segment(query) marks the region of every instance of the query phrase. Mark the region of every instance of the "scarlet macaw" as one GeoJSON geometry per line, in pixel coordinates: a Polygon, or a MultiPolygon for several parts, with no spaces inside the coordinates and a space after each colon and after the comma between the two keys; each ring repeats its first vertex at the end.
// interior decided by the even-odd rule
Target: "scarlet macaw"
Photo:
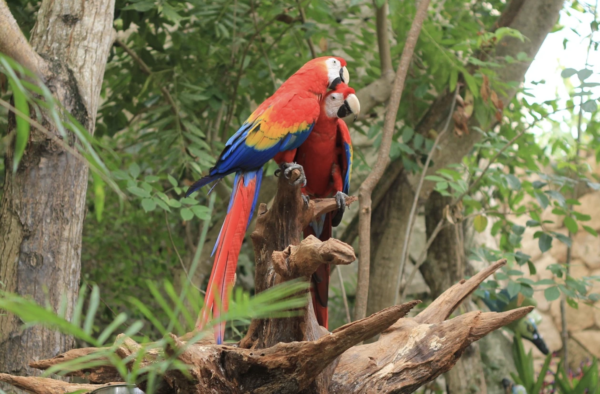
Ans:
{"type": "MultiPolygon", "coordinates": [[[[228,140],[224,149],[208,176],[203,177],[189,188],[187,196],[211,182],[235,172],[234,186],[226,217],[213,251],[216,255],[205,298],[204,307],[198,322],[198,328],[202,329],[210,317],[210,311],[216,319],[221,312],[227,311],[227,291],[234,283],[238,257],[247,227],[251,219],[258,195],[262,176],[262,166],[279,153],[295,149],[307,139],[319,116],[320,110],[319,102],[329,88],[334,88],[340,83],[350,81],[345,59],[337,57],[321,57],[309,61],[294,74],[270,97],[261,104],[249,117],[236,133],[228,140]],[[215,291],[220,299],[220,308],[215,308],[215,291]]],[[[224,339],[225,321],[215,329],[216,342],[220,344],[224,339]]],[[[285,171],[287,173],[298,165],[290,164],[285,171]]],[[[305,182],[304,178],[297,182],[305,182]]]]}
{"type": "MultiPolygon", "coordinates": [[[[340,83],[322,99],[319,117],[312,131],[306,140],[296,151],[292,160],[303,167],[307,182],[302,193],[311,198],[322,198],[335,197],[338,204],[338,212],[322,215],[303,231],[305,237],[311,234],[324,241],[332,237],[332,227],[336,227],[341,221],[345,208],[345,201],[349,188],[352,160],[352,148],[350,136],[347,126],[342,118],[351,114],[358,116],[360,109],[360,104],[354,90],[345,84],[340,83]]],[[[313,304],[318,323],[328,329],[328,311],[327,306],[330,268],[329,264],[322,264],[312,276],[312,288],[313,304]]],[[[276,162],[290,161],[290,152],[285,152],[275,157],[276,162]]]]}

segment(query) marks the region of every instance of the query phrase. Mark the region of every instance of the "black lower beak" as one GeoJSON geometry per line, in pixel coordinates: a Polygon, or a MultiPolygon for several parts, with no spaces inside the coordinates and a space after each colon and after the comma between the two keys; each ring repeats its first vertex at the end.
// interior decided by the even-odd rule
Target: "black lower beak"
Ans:
{"type": "Polygon", "coordinates": [[[331,82],[329,86],[330,89],[335,89],[337,85],[341,83],[342,82],[342,78],[340,77],[338,77],[331,82]]]}
{"type": "Polygon", "coordinates": [[[347,101],[344,101],[344,103],[338,110],[337,114],[339,118],[343,118],[351,114],[353,112],[352,111],[347,101]]]}

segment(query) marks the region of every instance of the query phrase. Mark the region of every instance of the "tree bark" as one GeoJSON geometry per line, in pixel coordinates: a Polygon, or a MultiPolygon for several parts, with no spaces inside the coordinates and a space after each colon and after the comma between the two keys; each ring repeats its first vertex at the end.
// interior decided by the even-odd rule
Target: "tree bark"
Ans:
{"type": "MultiPolygon", "coordinates": [[[[500,18],[509,26],[521,32],[527,39],[523,42],[513,38],[505,38],[497,44],[494,56],[502,58],[508,55],[515,57],[520,52],[525,52],[530,59],[534,58],[542,43],[557,21],[564,0],[526,0],[517,11],[512,7],[506,7],[511,13],[511,17],[500,18]]],[[[374,256],[378,256],[384,253],[390,256],[402,256],[402,239],[397,235],[404,233],[410,209],[399,205],[399,201],[412,201],[414,190],[420,174],[408,175],[403,171],[399,171],[393,165],[388,168],[384,177],[394,173],[395,181],[389,183],[391,186],[378,205],[373,207],[373,216],[385,216],[385,211],[390,210],[407,213],[399,221],[401,226],[386,226],[382,233],[373,232],[374,256]],[[403,198],[399,200],[395,197],[397,188],[402,189],[403,198]]],[[[460,162],[480,138],[480,133],[472,132],[461,137],[448,133],[440,142],[440,149],[434,158],[434,163],[427,172],[432,173],[451,164],[460,162]]],[[[447,92],[436,99],[416,129],[417,133],[426,134],[432,129],[440,131],[447,116],[452,102],[452,92],[447,92]]],[[[398,270],[400,258],[396,258],[384,260],[374,259],[371,283],[387,283],[398,278],[398,274],[390,274],[398,270]]],[[[368,311],[380,310],[394,303],[395,289],[391,286],[375,286],[370,289],[368,311]]],[[[498,73],[498,78],[501,82],[522,81],[531,62],[525,61],[504,66],[498,73]]],[[[434,183],[426,180],[421,190],[419,201],[425,201],[433,189],[434,183]]],[[[514,90],[502,99],[506,104],[515,94],[514,90]]],[[[476,121],[472,118],[469,126],[477,126],[476,121]]]]}
{"type": "MultiPolygon", "coordinates": [[[[427,258],[420,268],[422,274],[431,291],[432,298],[436,298],[453,284],[463,279],[467,271],[464,256],[464,243],[458,240],[457,233],[462,231],[462,226],[459,224],[442,228],[427,252],[427,258]]],[[[487,390],[482,364],[480,348],[477,343],[472,343],[465,350],[461,358],[451,370],[445,373],[447,394],[474,394],[478,393],[485,394],[487,390]]],[[[444,214],[444,208],[452,202],[452,198],[443,196],[439,193],[434,191],[430,195],[425,206],[426,238],[430,238],[444,214]]],[[[474,310],[472,302],[468,301],[463,304],[470,310],[474,310]]]]}
{"type": "MultiPolygon", "coordinates": [[[[32,297],[41,304],[47,302],[57,312],[63,296],[67,301],[66,318],[71,317],[79,288],[81,243],[83,220],[86,214],[87,166],[39,131],[32,128],[29,142],[16,173],[11,173],[13,151],[9,149],[6,156],[6,179],[0,207],[0,280],[4,285],[3,290],[32,297]]],[[[114,0],[105,1],[45,0],[40,7],[36,24],[31,35],[31,46],[22,47],[26,41],[17,27],[1,37],[0,42],[12,41],[21,43],[17,52],[4,45],[7,54],[34,71],[43,80],[59,102],[83,125],[88,132],[93,133],[104,71],[112,40],[114,0]]],[[[36,373],[27,366],[30,360],[54,356],[71,348],[73,344],[72,338],[38,326],[20,330],[21,321],[9,314],[0,314],[0,371],[18,375],[36,373]]],[[[60,133],[44,113],[43,125],[61,139],[60,133]]],[[[9,12],[4,0],[0,0],[0,13],[4,15],[9,12]]],[[[76,145],[76,138],[69,133],[66,142],[71,146],[76,145]]],[[[10,115],[8,132],[15,128],[14,114],[10,115]]]]}

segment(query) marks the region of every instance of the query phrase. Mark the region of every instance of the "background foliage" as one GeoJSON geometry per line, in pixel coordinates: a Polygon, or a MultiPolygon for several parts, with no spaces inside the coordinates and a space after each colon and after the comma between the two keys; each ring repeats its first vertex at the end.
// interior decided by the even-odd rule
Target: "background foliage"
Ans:
{"type": "MultiPolygon", "coordinates": [[[[186,188],[213,164],[226,141],[253,109],[313,55],[336,54],[348,59],[354,89],[358,90],[381,77],[372,2],[355,0],[265,1],[256,0],[117,1],[115,12],[116,41],[107,66],[93,147],[126,197],[122,198],[99,176],[90,177],[82,256],[83,280],[102,289],[94,333],[99,334],[124,311],[129,323],[147,318],[131,301],[133,297],[152,310],[158,321],[168,321],[170,316],[148,289],[147,281],[168,280],[179,290],[181,266],[190,267],[204,221],[209,218],[208,197],[205,191],[183,199],[186,188]]],[[[581,227],[596,237],[596,231],[585,224],[589,217],[576,211],[581,189],[600,190],[600,184],[580,159],[584,151],[600,159],[600,131],[597,116],[599,94],[590,63],[559,73],[572,95],[566,102],[550,96],[542,105],[530,99],[528,91],[514,83],[498,83],[497,72],[506,64],[527,60],[525,56],[481,60],[480,55],[505,35],[526,39],[510,29],[489,30],[505,5],[505,0],[476,1],[450,0],[432,2],[431,14],[423,29],[407,81],[390,158],[401,160],[408,171],[419,172],[436,136],[415,134],[414,129],[439,94],[464,83],[461,118],[453,132],[459,135],[468,132],[483,133],[483,138],[460,165],[443,170],[427,179],[436,183],[436,190],[462,203],[462,217],[480,233],[491,226],[491,233],[500,237],[499,250],[479,246],[468,251],[474,260],[492,261],[505,256],[511,264],[494,279],[505,284],[511,295],[543,291],[549,301],[564,295],[573,309],[580,302],[598,301],[599,295],[588,292],[593,278],[573,279],[566,265],[550,266],[554,278],[535,282],[522,277],[524,270],[535,270],[529,256],[519,251],[525,227],[514,223],[514,217],[528,215],[527,227],[535,228],[542,253],[562,242],[571,246],[572,237],[547,229],[541,215],[550,206],[573,234],[581,227]],[[512,88],[521,90],[505,109],[497,102],[512,88]],[[469,130],[461,125],[474,116],[481,127],[469,130]]],[[[383,107],[377,107],[351,127],[356,147],[353,192],[368,170],[380,141],[383,107]]],[[[414,11],[414,1],[391,1],[388,8],[393,62],[396,67],[414,11]]],[[[31,28],[39,1],[9,0],[9,6],[27,36],[31,28]]],[[[232,181],[227,179],[214,189],[218,197],[208,227],[221,226],[232,181]]],[[[340,290],[333,288],[331,329],[345,322],[340,290]]],[[[572,0],[565,3],[570,12],[595,14],[597,10],[572,0]]],[[[245,247],[240,262],[247,275],[252,272],[252,248],[245,247]]],[[[6,100],[19,90],[11,83],[3,84],[2,98],[6,100]]],[[[252,282],[239,275],[238,284],[252,292],[252,282]]],[[[599,44],[589,35],[589,52],[596,53],[599,44]]],[[[0,152],[12,141],[3,137],[0,152]]],[[[152,330],[146,334],[158,338],[161,330],[152,330]]],[[[346,277],[349,288],[357,281],[346,277]]],[[[499,285],[492,280],[487,286],[495,288],[499,285]]],[[[0,168],[0,185],[5,170],[0,168]]]]}

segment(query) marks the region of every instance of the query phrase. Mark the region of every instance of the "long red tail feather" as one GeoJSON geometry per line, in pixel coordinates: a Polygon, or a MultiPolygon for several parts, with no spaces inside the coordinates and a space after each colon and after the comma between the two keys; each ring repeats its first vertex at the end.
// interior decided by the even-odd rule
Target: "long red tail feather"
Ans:
{"type": "MultiPolygon", "coordinates": [[[[327,264],[322,264],[312,276],[311,281],[312,285],[311,290],[313,305],[318,324],[328,329],[328,297],[330,273],[330,266],[327,264]]],[[[332,237],[332,230],[331,213],[328,213],[325,217],[321,232],[318,237],[321,241],[325,241],[332,237]]],[[[314,228],[310,225],[304,229],[304,235],[305,239],[309,235],[317,235],[314,228]]]]}
{"type": "MultiPolygon", "coordinates": [[[[198,324],[198,329],[202,329],[211,318],[218,319],[220,315],[228,310],[228,293],[234,284],[238,258],[248,224],[250,220],[255,203],[262,173],[258,175],[254,172],[237,175],[234,184],[234,189],[228,211],[215,248],[215,258],[205,297],[204,306],[198,324]]],[[[215,328],[215,338],[217,343],[222,343],[224,337],[226,322],[221,322],[215,328]]]]}

